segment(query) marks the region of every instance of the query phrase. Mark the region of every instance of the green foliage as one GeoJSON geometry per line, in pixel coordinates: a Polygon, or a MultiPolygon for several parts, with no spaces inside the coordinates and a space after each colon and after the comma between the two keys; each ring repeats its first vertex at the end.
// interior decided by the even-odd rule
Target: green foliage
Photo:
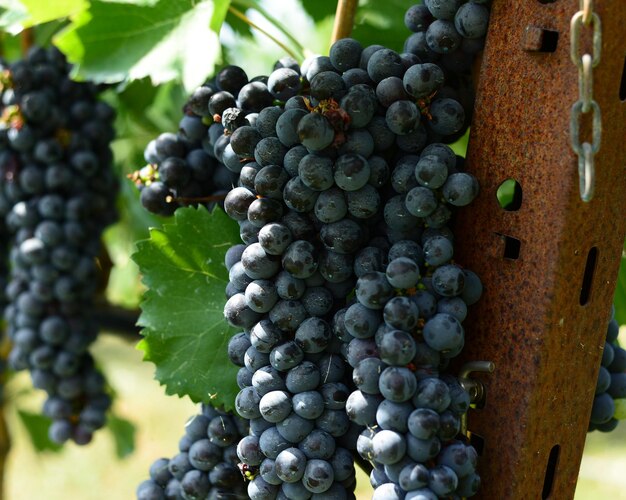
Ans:
{"type": "Polygon", "coordinates": [[[387,0],[383,1],[375,0],[365,0],[359,7],[357,14],[353,36],[360,41],[365,46],[372,44],[380,44],[401,52],[403,48],[403,42],[410,33],[404,24],[404,13],[411,3],[401,0],[387,0]]]}
{"type": "Polygon", "coordinates": [[[266,8],[261,0],[233,0],[232,3],[243,9],[252,9],[265,18],[265,19],[274,29],[278,31],[288,40],[285,46],[292,51],[291,55],[296,59],[302,60],[304,58],[305,50],[301,43],[300,38],[292,34],[292,30],[288,29],[270,10],[266,8]]]}
{"type": "Polygon", "coordinates": [[[29,16],[26,7],[17,0],[0,0],[0,29],[4,30],[10,33],[19,33],[22,29],[22,23],[27,20],[29,16]]]}
{"type": "Polygon", "coordinates": [[[234,15],[230,12],[228,12],[225,19],[225,23],[229,25],[237,35],[248,38],[252,38],[253,33],[249,25],[234,15]]]}
{"type": "Polygon", "coordinates": [[[227,355],[228,341],[233,331],[223,319],[224,291],[229,277],[223,262],[227,249],[239,242],[238,226],[218,208],[209,213],[205,208],[183,208],[176,211],[174,223],[165,223],[162,229],[152,229],[149,240],[139,242],[133,258],[138,265],[148,290],[144,296],[139,324],[143,327],[144,338],[138,347],[146,353],[144,359],[156,364],[156,379],[166,386],[167,394],[187,395],[195,402],[203,402],[232,409],[238,389],[236,382],[237,367],[231,364],[227,355]]]}
{"type": "Polygon", "coordinates": [[[136,429],[133,423],[116,415],[110,415],[107,420],[107,428],[112,435],[115,445],[116,455],[120,460],[132,454],[135,448],[135,439],[136,429]]]}
{"type": "Polygon", "coordinates": [[[221,54],[218,33],[226,14],[227,1],[161,0],[155,3],[139,4],[93,0],[88,10],[75,17],[72,23],[56,40],[58,46],[75,66],[80,77],[107,83],[150,77],[153,83],[160,83],[180,77],[188,91],[202,83],[212,71],[221,54]]]}
{"type": "Polygon", "coordinates": [[[87,0],[56,0],[52,1],[30,0],[0,0],[0,28],[10,33],[18,33],[24,28],[43,24],[52,21],[78,15],[84,11],[89,5],[87,0]]]}
{"type": "MultiPolygon", "coordinates": [[[[48,431],[51,424],[51,419],[39,413],[34,413],[19,409],[17,409],[17,415],[24,426],[36,451],[39,452],[59,452],[63,447],[51,441],[48,436],[48,431]]],[[[107,419],[107,429],[111,434],[115,444],[116,454],[119,459],[124,458],[133,453],[135,446],[135,427],[131,422],[116,415],[109,415],[107,419]]]]}
{"type": "Polygon", "coordinates": [[[230,0],[210,0],[209,2],[212,6],[213,12],[210,21],[210,28],[214,33],[219,34],[227,12],[231,2],[230,0]]]}
{"type": "Polygon", "coordinates": [[[54,452],[58,452],[61,450],[61,446],[51,441],[48,436],[48,430],[51,423],[51,419],[38,413],[33,413],[22,410],[18,410],[17,415],[24,426],[36,451],[41,452],[49,451],[54,452]]]}
{"type": "Polygon", "coordinates": [[[516,184],[514,180],[510,179],[501,184],[496,193],[499,203],[502,208],[506,207],[514,201],[515,191],[516,184]]]}
{"type": "Polygon", "coordinates": [[[307,13],[317,23],[334,14],[338,3],[334,0],[301,0],[302,6],[307,13]]]}
{"type": "Polygon", "coordinates": [[[20,0],[25,7],[28,13],[28,17],[23,22],[23,26],[34,26],[58,19],[65,18],[80,14],[87,8],[89,4],[87,0],[56,0],[52,1],[30,0],[20,0]]]}

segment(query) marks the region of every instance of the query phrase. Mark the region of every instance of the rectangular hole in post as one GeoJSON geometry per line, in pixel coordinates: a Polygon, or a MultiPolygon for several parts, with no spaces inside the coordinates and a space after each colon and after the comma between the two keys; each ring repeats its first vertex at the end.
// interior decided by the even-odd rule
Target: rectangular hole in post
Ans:
{"type": "Polygon", "coordinates": [[[593,283],[593,279],[596,267],[598,251],[597,247],[592,247],[589,251],[584,272],[579,301],[580,305],[583,306],[587,304],[589,300],[593,283]]]}
{"type": "Polygon", "coordinates": [[[473,446],[479,456],[483,455],[485,441],[483,437],[470,431],[469,430],[469,435],[470,445],[473,446]]]}
{"type": "Polygon", "coordinates": [[[622,80],[619,87],[619,97],[622,101],[626,101],[626,57],[624,57],[624,68],[622,71],[622,80]]]}
{"type": "Polygon", "coordinates": [[[555,445],[552,449],[548,458],[548,463],[547,463],[542,494],[542,499],[545,500],[549,498],[552,493],[553,485],[559,458],[560,450],[560,445],[555,445]]]}
{"type": "Polygon", "coordinates": [[[540,51],[541,52],[553,53],[557,50],[559,38],[559,32],[551,30],[544,29],[540,51]]]}
{"type": "Polygon", "coordinates": [[[521,240],[499,233],[495,233],[499,236],[504,240],[504,253],[503,258],[511,260],[515,260],[519,259],[521,251],[521,240]]]}

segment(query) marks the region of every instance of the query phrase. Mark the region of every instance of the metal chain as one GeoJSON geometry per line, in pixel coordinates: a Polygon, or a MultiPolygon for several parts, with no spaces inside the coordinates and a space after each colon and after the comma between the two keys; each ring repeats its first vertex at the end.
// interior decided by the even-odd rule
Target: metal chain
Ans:
{"type": "Polygon", "coordinates": [[[594,158],[600,148],[602,132],[602,121],[600,108],[593,95],[593,70],[600,62],[602,42],[602,27],[600,17],[593,9],[593,0],[580,0],[580,11],[575,14],[571,21],[571,56],[572,60],[579,70],[579,98],[572,108],[570,127],[570,136],[573,149],[578,156],[580,185],[580,195],[583,202],[588,202],[593,198],[595,182],[595,167],[594,158]],[[581,115],[593,112],[592,129],[592,142],[580,142],[580,127],[581,115]],[[593,53],[580,56],[581,39],[583,27],[593,27],[593,53]]]}

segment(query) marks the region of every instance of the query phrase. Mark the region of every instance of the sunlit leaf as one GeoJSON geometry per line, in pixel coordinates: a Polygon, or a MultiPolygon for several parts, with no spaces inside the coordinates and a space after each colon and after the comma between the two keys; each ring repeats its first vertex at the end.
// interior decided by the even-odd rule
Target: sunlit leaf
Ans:
{"type": "Polygon", "coordinates": [[[73,23],[56,38],[56,43],[75,66],[78,76],[100,82],[115,82],[150,77],[154,84],[180,78],[188,90],[202,83],[212,72],[222,54],[217,33],[226,15],[227,1],[161,0],[153,4],[136,5],[120,2],[93,0],[88,11],[75,18],[73,23]]]}

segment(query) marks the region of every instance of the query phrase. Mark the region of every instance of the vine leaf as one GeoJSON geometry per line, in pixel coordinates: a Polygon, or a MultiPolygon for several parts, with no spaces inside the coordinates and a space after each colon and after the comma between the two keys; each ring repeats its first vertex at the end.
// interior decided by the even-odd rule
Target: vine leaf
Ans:
{"type": "Polygon", "coordinates": [[[100,82],[109,83],[150,77],[153,83],[157,84],[181,77],[185,88],[190,91],[201,83],[213,72],[215,65],[222,58],[218,34],[225,17],[229,2],[225,0],[202,1],[192,0],[159,0],[155,2],[138,4],[119,1],[92,0],[89,9],[74,17],[72,24],[55,39],[55,43],[75,66],[78,76],[100,82]]]}
{"type": "Polygon", "coordinates": [[[211,212],[202,207],[177,209],[173,223],[165,223],[162,229],[152,229],[148,240],[139,242],[133,259],[139,266],[145,285],[149,288],[144,295],[139,323],[143,328],[144,339],[138,345],[145,355],[143,359],[155,363],[157,380],[166,387],[166,393],[189,397],[195,402],[202,402],[232,410],[238,389],[236,378],[238,368],[230,362],[227,353],[227,345],[233,331],[223,318],[223,311],[228,274],[224,262],[225,252],[232,246],[240,242],[238,226],[220,209],[216,208],[211,212]]]}
{"type": "Polygon", "coordinates": [[[48,430],[51,423],[51,419],[38,413],[34,413],[18,409],[17,414],[25,428],[36,451],[39,452],[49,451],[54,452],[59,452],[62,448],[61,446],[51,441],[48,436],[48,430]]]}
{"type": "Polygon", "coordinates": [[[249,25],[245,23],[240,19],[235,16],[229,11],[226,16],[225,23],[229,25],[237,35],[245,38],[252,39],[253,37],[253,33],[249,25]]]}
{"type": "Polygon", "coordinates": [[[402,43],[411,33],[404,24],[404,14],[409,4],[403,0],[387,0],[383,2],[373,0],[369,0],[359,4],[354,30],[352,36],[359,40],[366,40],[372,43],[376,43],[398,51],[402,51],[402,43]]]}
{"type": "Polygon", "coordinates": [[[302,0],[302,6],[307,13],[316,23],[321,21],[328,17],[333,16],[336,10],[337,4],[336,0],[302,0]]]}
{"type": "Polygon", "coordinates": [[[25,27],[41,24],[58,19],[65,18],[77,15],[86,10],[89,4],[87,0],[56,0],[47,2],[39,0],[20,0],[28,12],[28,17],[23,23],[25,27]]]}
{"type": "Polygon", "coordinates": [[[107,419],[107,429],[111,432],[115,445],[116,454],[117,458],[122,459],[132,454],[135,448],[135,438],[136,430],[135,425],[131,422],[116,415],[109,415],[107,419]]]}
{"type": "MultiPolygon", "coordinates": [[[[56,453],[61,451],[63,447],[49,439],[48,433],[52,420],[48,417],[41,414],[18,409],[17,414],[29,436],[34,448],[38,452],[52,452],[56,453]]],[[[124,458],[132,454],[135,448],[135,425],[129,421],[114,414],[108,414],[106,428],[111,434],[115,444],[116,456],[120,459],[124,458]]]]}

